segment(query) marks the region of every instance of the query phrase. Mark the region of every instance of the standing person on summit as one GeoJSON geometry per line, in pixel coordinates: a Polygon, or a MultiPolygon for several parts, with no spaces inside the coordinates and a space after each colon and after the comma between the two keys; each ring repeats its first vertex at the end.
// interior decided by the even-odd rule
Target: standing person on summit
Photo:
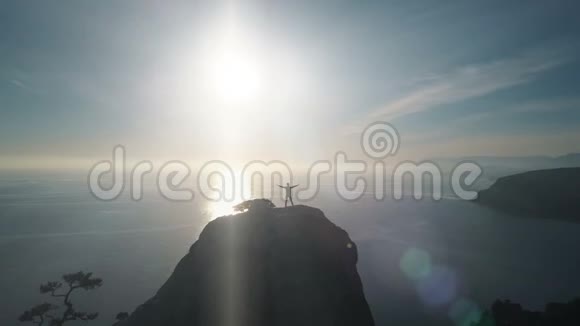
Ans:
{"type": "Polygon", "coordinates": [[[294,188],[298,186],[298,185],[289,186],[291,185],[288,183],[286,183],[286,186],[278,185],[279,187],[284,189],[285,191],[285,207],[287,207],[287,203],[289,199],[290,201],[292,206],[294,206],[293,200],[292,197],[292,188],[294,188]]]}

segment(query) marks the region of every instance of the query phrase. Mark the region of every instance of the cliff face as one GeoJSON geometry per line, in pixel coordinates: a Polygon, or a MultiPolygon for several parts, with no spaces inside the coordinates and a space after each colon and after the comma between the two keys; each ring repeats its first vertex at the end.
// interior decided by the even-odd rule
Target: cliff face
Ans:
{"type": "Polygon", "coordinates": [[[358,250],[346,232],[329,221],[320,210],[305,206],[296,206],[287,208],[262,209],[231,216],[218,218],[207,225],[188,253],[180,262],[171,276],[154,297],[138,308],[122,325],[141,326],[179,326],[183,325],[208,326],[234,325],[241,326],[309,325],[324,326],[350,325],[365,326],[374,324],[356,267],[358,250]]]}
{"type": "Polygon", "coordinates": [[[532,171],[501,178],[488,189],[479,192],[477,202],[512,214],[524,216],[572,220],[580,222],[580,168],[562,168],[557,169],[532,171]]]}

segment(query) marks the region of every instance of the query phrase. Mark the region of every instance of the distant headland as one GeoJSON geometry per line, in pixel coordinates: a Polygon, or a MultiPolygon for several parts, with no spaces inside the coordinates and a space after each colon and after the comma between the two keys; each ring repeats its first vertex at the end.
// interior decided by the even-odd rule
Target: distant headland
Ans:
{"type": "Polygon", "coordinates": [[[510,214],[527,217],[537,217],[551,219],[562,219],[580,222],[580,168],[558,168],[560,169],[536,170],[499,178],[491,187],[478,193],[478,197],[475,201],[479,203],[510,214]]]}

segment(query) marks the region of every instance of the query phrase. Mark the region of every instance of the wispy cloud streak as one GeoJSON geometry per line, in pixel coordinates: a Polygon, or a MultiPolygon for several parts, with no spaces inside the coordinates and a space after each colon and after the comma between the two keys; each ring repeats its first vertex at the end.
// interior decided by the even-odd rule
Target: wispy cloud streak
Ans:
{"type": "Polygon", "coordinates": [[[429,76],[426,83],[414,91],[388,103],[378,109],[371,112],[368,116],[368,120],[387,119],[392,119],[406,115],[432,110],[447,104],[455,103],[489,94],[533,81],[540,74],[563,64],[570,59],[559,51],[531,51],[518,57],[486,63],[464,66],[448,73],[433,76],[429,76]]]}

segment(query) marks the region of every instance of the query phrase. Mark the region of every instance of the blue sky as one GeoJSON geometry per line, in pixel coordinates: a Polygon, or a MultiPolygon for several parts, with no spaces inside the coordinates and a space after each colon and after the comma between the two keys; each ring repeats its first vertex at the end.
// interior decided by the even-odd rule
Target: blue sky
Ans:
{"type": "Polygon", "coordinates": [[[323,158],[337,149],[356,151],[357,137],[367,123],[379,120],[391,122],[401,132],[401,157],[418,157],[480,155],[556,155],[580,151],[580,23],[576,16],[580,7],[575,1],[289,1],[282,2],[234,1],[217,2],[165,1],[0,1],[0,159],[6,164],[24,161],[97,159],[109,154],[115,144],[124,144],[130,153],[140,157],[171,157],[312,160],[323,158]],[[260,91],[254,100],[237,104],[238,97],[225,104],[209,96],[205,90],[212,76],[206,76],[205,66],[220,65],[223,48],[215,47],[224,28],[235,31],[234,60],[248,62],[234,83],[244,90],[254,74],[260,73],[260,91]]]}

